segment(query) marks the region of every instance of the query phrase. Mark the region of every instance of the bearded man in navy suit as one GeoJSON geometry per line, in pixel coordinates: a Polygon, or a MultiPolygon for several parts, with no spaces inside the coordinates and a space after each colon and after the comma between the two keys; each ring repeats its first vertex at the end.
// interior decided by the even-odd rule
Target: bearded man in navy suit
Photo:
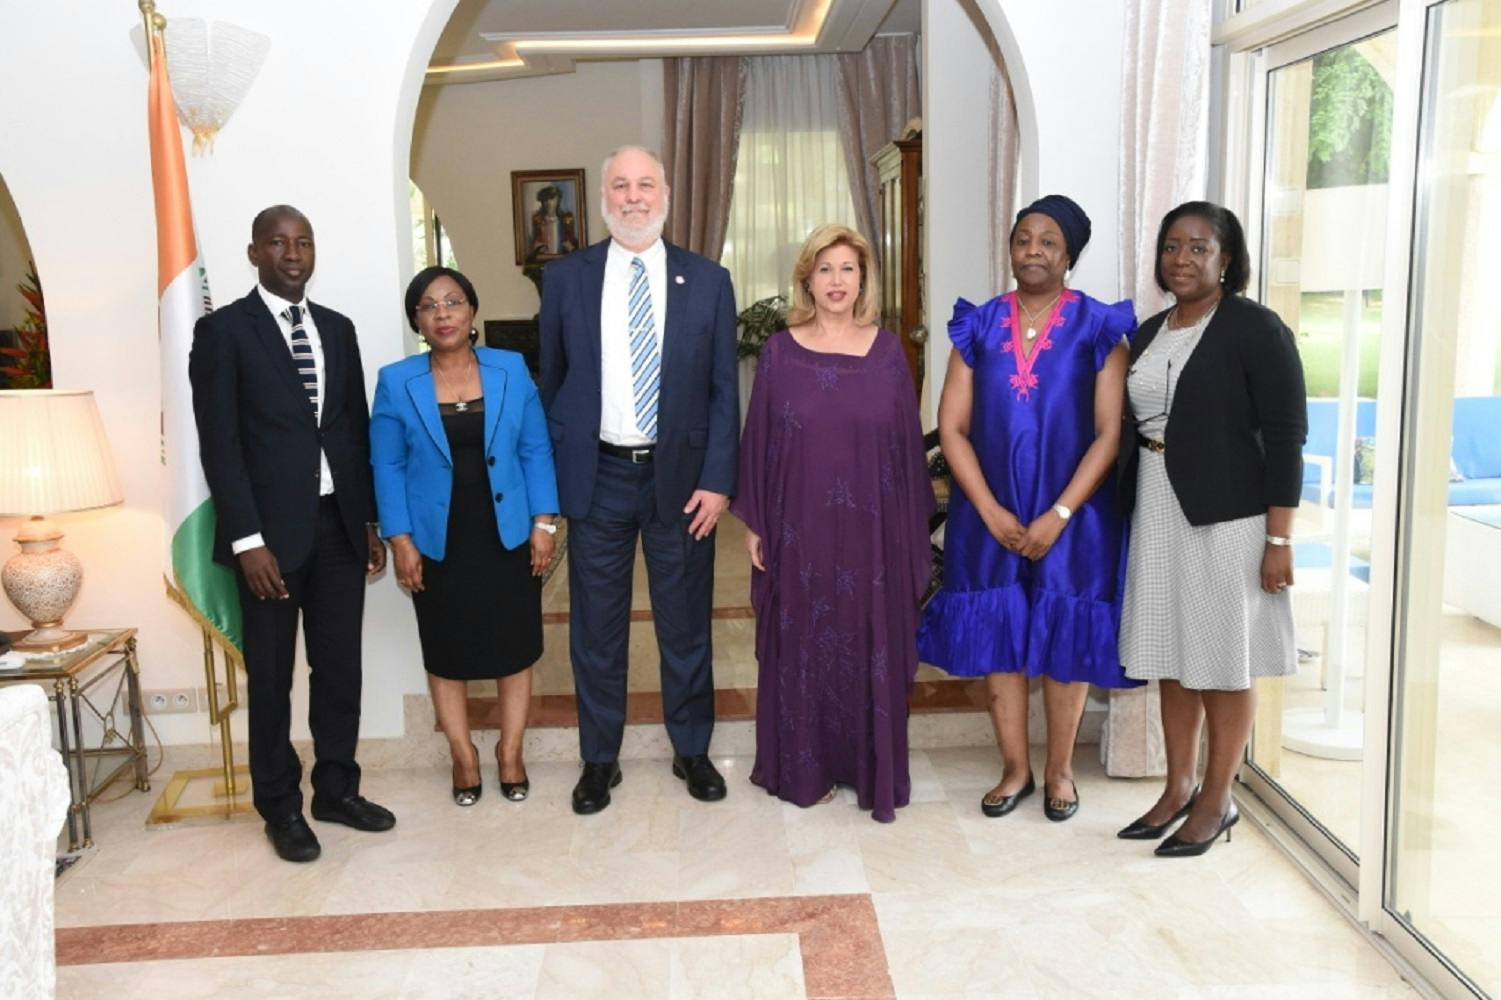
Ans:
{"type": "Polygon", "coordinates": [[[357,336],[349,318],[305,299],[316,256],[311,224],[298,209],[279,204],[256,215],[247,254],[260,279],[248,295],[202,318],[195,327],[189,370],[202,464],[217,518],[214,559],[236,570],[242,607],[253,800],[274,849],[284,861],[307,862],[319,857],[320,844],[302,815],[301,763],[290,741],[290,699],[299,616],[303,621],[309,678],[309,722],[316,761],[312,772],[313,818],[374,832],[392,828],[393,814],[359,795],[360,770],[355,760],[361,701],[361,628],[366,578],[384,567],[385,550],[377,532],[369,452],[369,413],[357,336]]]}
{"type": "Polygon", "coordinates": [[[569,518],[570,650],[578,708],[583,771],[571,798],[577,814],[604,810],[621,778],[618,758],[624,730],[633,567],[638,536],[644,550],[660,664],[664,721],[674,749],[672,768],[695,798],[709,802],[726,796],[725,783],[707,756],[714,718],[711,622],[715,526],[735,489],[739,427],[735,303],[729,275],[724,267],[660,239],[671,197],[661,161],[646,149],[630,146],[615,150],[602,166],[601,206],[612,238],[547,265],[541,311],[541,395],[554,448],[562,513],[569,518]]]}

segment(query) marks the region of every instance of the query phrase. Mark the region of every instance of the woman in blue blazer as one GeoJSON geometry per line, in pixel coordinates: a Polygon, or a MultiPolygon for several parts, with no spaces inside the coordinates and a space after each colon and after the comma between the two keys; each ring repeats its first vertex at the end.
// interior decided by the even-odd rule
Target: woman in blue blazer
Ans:
{"type": "Polygon", "coordinates": [[[466,276],[449,268],[429,267],[414,277],[404,297],[408,320],[431,350],[381,368],[370,425],[371,454],[381,534],[390,540],[397,581],[412,593],[425,665],[438,723],[449,740],[453,763],[452,797],[459,806],[473,805],[482,792],[478,752],[469,730],[466,681],[497,678],[501,730],[496,749],[502,795],[515,802],[526,798],[530,787],[521,755],[531,690],[531,667],[542,653],[541,576],[553,554],[559,507],[551,445],[537,390],[518,353],[474,346],[477,294],[466,276]]]}

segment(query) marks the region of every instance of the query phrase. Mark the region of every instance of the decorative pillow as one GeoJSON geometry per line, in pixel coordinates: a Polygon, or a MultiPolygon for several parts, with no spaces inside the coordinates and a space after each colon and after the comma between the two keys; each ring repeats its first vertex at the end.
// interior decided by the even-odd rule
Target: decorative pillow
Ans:
{"type": "Polygon", "coordinates": [[[1354,480],[1356,485],[1372,485],[1374,480],[1375,462],[1375,437],[1357,437],[1354,446],[1354,480]]]}

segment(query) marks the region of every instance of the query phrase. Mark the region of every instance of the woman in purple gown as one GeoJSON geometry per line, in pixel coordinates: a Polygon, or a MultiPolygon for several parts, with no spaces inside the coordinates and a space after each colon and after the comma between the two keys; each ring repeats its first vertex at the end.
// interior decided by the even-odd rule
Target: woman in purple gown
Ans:
{"type": "Polygon", "coordinates": [[[1009,250],[1018,288],[979,307],[959,299],[948,331],[954,344],[940,406],[939,437],[955,482],[945,534],[943,588],[925,610],[919,637],[921,658],[959,676],[986,676],[991,712],[1003,759],[1003,778],[980,803],[986,816],[1004,816],[1036,789],[1028,754],[1028,680],[1041,675],[1047,730],[1044,812],[1050,820],[1067,820],[1080,802],[1072,771],[1073,747],[1090,685],[1128,687],[1117,652],[1123,529],[1113,486],[1107,486],[1119,446],[1128,338],[1136,328],[1131,303],[1105,304],[1066,287],[1065,276],[1089,238],[1089,220],[1076,202],[1051,194],[1018,213],[1009,250]]]}
{"type": "Polygon", "coordinates": [[[730,509],[747,525],[758,660],[757,753],[751,781],[801,807],[830,799],[837,784],[854,786],[860,806],[887,823],[910,798],[907,740],[908,695],[917,667],[915,638],[918,610],[930,573],[929,519],[934,509],[911,374],[896,336],[876,327],[878,282],[870,246],[857,232],[829,224],[811,233],[795,265],[788,328],[767,339],[761,353],[740,450],[739,493],[730,509]]]}

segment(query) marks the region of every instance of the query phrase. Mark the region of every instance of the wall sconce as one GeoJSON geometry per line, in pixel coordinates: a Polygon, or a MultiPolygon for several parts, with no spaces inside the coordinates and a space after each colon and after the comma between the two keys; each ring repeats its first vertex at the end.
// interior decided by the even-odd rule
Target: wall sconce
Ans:
{"type": "MultiPolygon", "coordinates": [[[[192,132],[194,156],[212,150],[215,137],[242,101],[263,66],[272,41],[267,35],[234,24],[191,18],[173,18],[163,36],[167,52],[168,71],[180,121],[192,132]]],[[[155,0],[141,0],[138,4],[146,21],[164,29],[169,22],[156,12],[155,0]]],[[[131,32],[144,58],[146,51],[145,28],[138,26],[131,32]]]]}

